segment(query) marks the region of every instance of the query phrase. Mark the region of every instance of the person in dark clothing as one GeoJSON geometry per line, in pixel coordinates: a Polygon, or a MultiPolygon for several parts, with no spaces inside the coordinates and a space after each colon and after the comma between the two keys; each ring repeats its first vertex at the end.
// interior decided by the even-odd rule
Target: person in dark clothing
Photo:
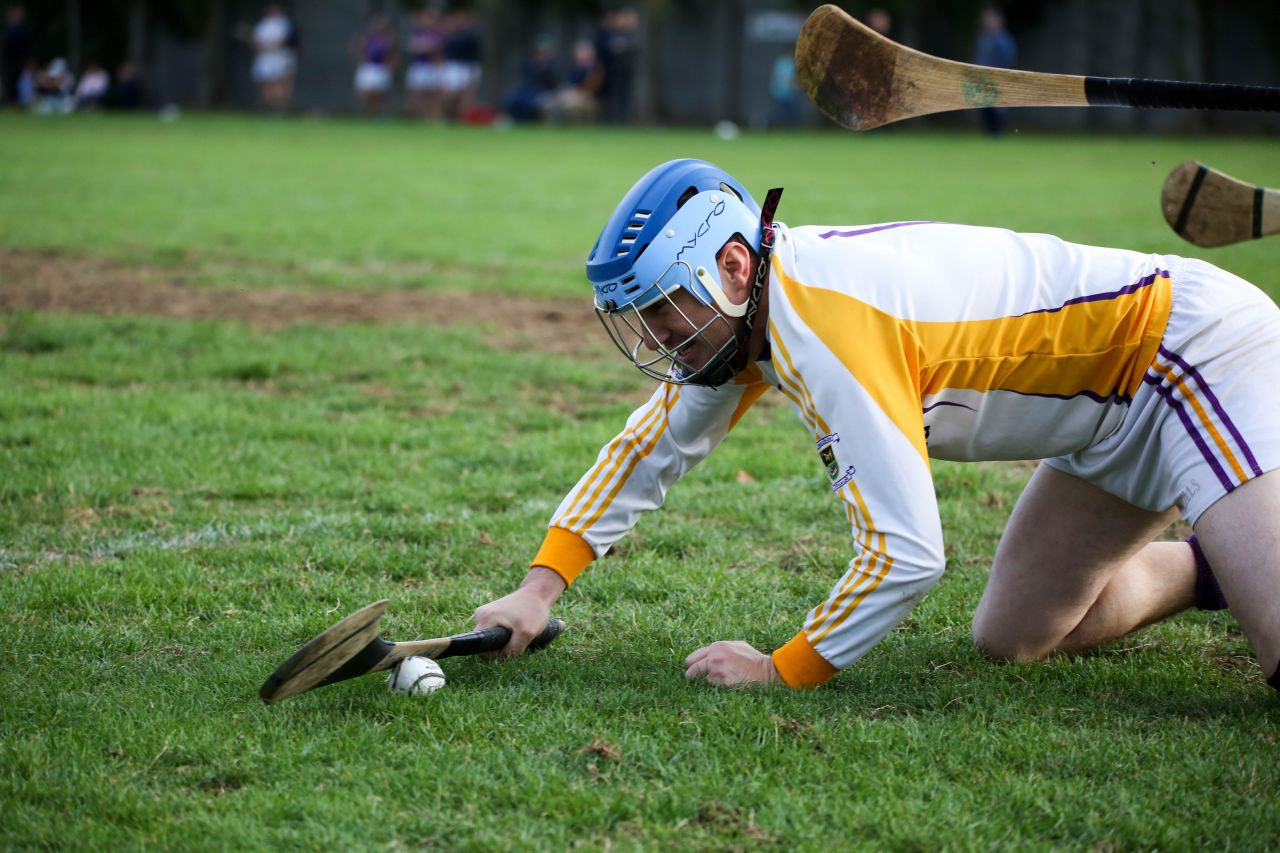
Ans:
{"type": "MultiPolygon", "coordinates": [[[[973,63],[980,65],[998,68],[1011,68],[1016,64],[1017,54],[1016,43],[1006,28],[1003,15],[999,10],[989,7],[983,11],[981,19],[981,29],[975,48],[973,63]]],[[[989,135],[998,136],[1003,133],[1006,113],[1005,108],[984,108],[981,112],[984,129],[989,135]]]]}
{"type": "Polygon", "coordinates": [[[120,65],[103,101],[103,106],[108,109],[121,110],[137,110],[145,106],[146,100],[142,80],[136,65],[126,61],[120,65]]]}
{"type": "Polygon", "coordinates": [[[556,45],[552,36],[538,36],[533,53],[525,63],[522,72],[521,83],[506,97],[504,105],[508,116],[516,122],[533,122],[541,119],[548,100],[558,86],[558,76],[556,68],[556,45]]]}
{"type": "Polygon", "coordinates": [[[19,81],[32,55],[32,40],[30,27],[25,7],[21,3],[9,7],[3,40],[0,44],[0,97],[6,105],[21,106],[19,81]]]}
{"type": "Polygon", "coordinates": [[[638,14],[632,9],[621,9],[605,14],[596,37],[596,53],[602,69],[602,80],[600,94],[605,121],[614,124],[625,123],[631,119],[631,97],[633,86],[634,69],[640,47],[640,24],[638,14]]]}

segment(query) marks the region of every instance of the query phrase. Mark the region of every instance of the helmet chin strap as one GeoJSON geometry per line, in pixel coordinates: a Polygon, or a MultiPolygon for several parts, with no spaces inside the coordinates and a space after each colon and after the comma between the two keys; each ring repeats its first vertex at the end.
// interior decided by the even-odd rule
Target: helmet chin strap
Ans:
{"type": "Polygon", "coordinates": [[[783,188],[772,188],[767,193],[762,204],[761,217],[762,234],[759,252],[759,260],[749,296],[744,308],[742,330],[738,337],[738,345],[732,359],[733,374],[735,375],[747,366],[750,359],[749,347],[760,301],[768,276],[775,237],[773,225],[777,207],[783,192],[783,188]]]}
{"type": "Polygon", "coordinates": [[[762,205],[761,219],[762,233],[758,263],[748,299],[738,306],[730,302],[718,286],[710,286],[712,279],[705,269],[699,268],[695,274],[712,295],[721,311],[728,316],[744,318],[741,329],[734,339],[716,352],[708,362],[694,373],[683,377],[686,383],[714,387],[723,386],[745,368],[750,360],[749,346],[760,302],[768,276],[775,237],[773,226],[774,218],[783,188],[773,188],[768,191],[762,205]],[[730,348],[729,343],[736,343],[736,347],[730,348]]]}

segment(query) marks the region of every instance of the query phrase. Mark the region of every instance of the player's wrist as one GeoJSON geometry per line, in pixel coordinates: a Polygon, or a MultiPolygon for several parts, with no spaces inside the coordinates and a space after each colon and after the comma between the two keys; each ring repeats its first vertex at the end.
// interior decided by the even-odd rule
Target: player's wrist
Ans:
{"type": "Polygon", "coordinates": [[[557,600],[567,587],[565,580],[556,572],[548,568],[540,566],[534,566],[529,571],[519,588],[522,592],[535,596],[549,607],[557,600]]]}

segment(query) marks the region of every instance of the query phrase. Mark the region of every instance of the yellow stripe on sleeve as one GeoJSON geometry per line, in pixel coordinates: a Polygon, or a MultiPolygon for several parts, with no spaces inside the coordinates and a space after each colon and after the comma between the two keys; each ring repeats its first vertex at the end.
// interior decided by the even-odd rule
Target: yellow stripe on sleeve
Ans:
{"type": "MultiPolygon", "coordinates": [[[[844,582],[836,592],[815,608],[804,632],[812,643],[819,642],[846,621],[871,592],[877,588],[887,575],[894,561],[886,553],[886,538],[884,533],[876,530],[866,503],[855,483],[851,481],[841,490],[848,493],[850,500],[844,501],[851,525],[855,532],[854,538],[862,551],[852,564],[844,582]],[[878,547],[872,547],[873,536],[878,547]],[[877,560],[881,564],[877,572],[877,560]]],[[[830,434],[832,430],[819,413],[805,382],[795,369],[785,345],[775,329],[773,339],[779,357],[776,367],[784,393],[796,402],[806,419],[817,434],[830,434]]]]}
{"type": "MultiPolygon", "coordinates": [[[[630,443],[634,450],[625,466],[618,476],[612,488],[600,503],[595,512],[577,528],[583,531],[590,528],[599,520],[625,484],[638,463],[651,454],[666,430],[670,411],[680,397],[680,387],[667,385],[666,390],[666,404],[661,410],[662,417],[645,429],[652,435],[644,445],[640,447],[641,435],[634,436],[630,443]]],[[[607,478],[601,482],[601,486],[608,482],[607,478]]]]}
{"type": "MultiPolygon", "coordinates": [[[[571,524],[574,518],[582,515],[593,500],[602,486],[602,480],[606,481],[617,464],[617,455],[628,440],[633,435],[633,431],[625,429],[606,446],[603,459],[597,462],[585,479],[577,497],[565,514],[566,521],[571,524]]],[[[648,421],[660,411],[663,401],[654,396],[647,404],[648,409],[637,420],[634,432],[643,432],[648,421]]]]}
{"type": "MultiPolygon", "coordinates": [[[[628,458],[627,450],[639,451],[641,443],[653,427],[665,423],[665,416],[674,402],[671,392],[671,386],[666,386],[662,399],[655,397],[650,404],[650,408],[637,422],[633,430],[624,430],[609,444],[605,461],[597,465],[590,478],[583,487],[573,509],[559,522],[567,529],[581,531],[589,527],[591,523],[582,523],[584,516],[599,499],[601,494],[628,458]]],[[[635,466],[633,461],[627,472],[635,466]]],[[[592,519],[600,517],[598,511],[592,519]]]]}

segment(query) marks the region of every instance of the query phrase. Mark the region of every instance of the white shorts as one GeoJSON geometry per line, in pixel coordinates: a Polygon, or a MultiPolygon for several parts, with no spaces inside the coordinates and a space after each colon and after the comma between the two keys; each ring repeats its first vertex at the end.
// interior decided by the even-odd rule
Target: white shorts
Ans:
{"type": "Polygon", "coordinates": [[[1097,444],[1066,456],[1044,460],[1046,465],[1081,478],[1141,508],[1160,512],[1176,506],[1191,525],[1218,499],[1253,478],[1280,466],[1280,394],[1276,394],[1274,368],[1280,364],[1280,310],[1266,294],[1241,278],[1201,261],[1188,259],[1181,271],[1172,271],[1172,303],[1169,321],[1159,348],[1126,415],[1117,430],[1097,444]]]}
{"type": "Polygon", "coordinates": [[[407,89],[411,91],[442,91],[446,89],[448,80],[447,67],[444,63],[432,63],[418,62],[409,66],[405,80],[407,89]]]}
{"type": "Polygon", "coordinates": [[[357,69],[355,79],[355,90],[360,93],[384,93],[389,90],[392,79],[391,71],[387,66],[374,63],[363,63],[357,69]]]}
{"type": "Polygon", "coordinates": [[[445,89],[450,92],[461,92],[478,85],[480,80],[480,66],[451,60],[444,63],[445,89]]]}
{"type": "Polygon", "coordinates": [[[293,51],[286,49],[278,49],[261,52],[255,57],[252,68],[252,79],[259,83],[279,81],[292,75],[294,70],[294,62],[293,51]]]}

